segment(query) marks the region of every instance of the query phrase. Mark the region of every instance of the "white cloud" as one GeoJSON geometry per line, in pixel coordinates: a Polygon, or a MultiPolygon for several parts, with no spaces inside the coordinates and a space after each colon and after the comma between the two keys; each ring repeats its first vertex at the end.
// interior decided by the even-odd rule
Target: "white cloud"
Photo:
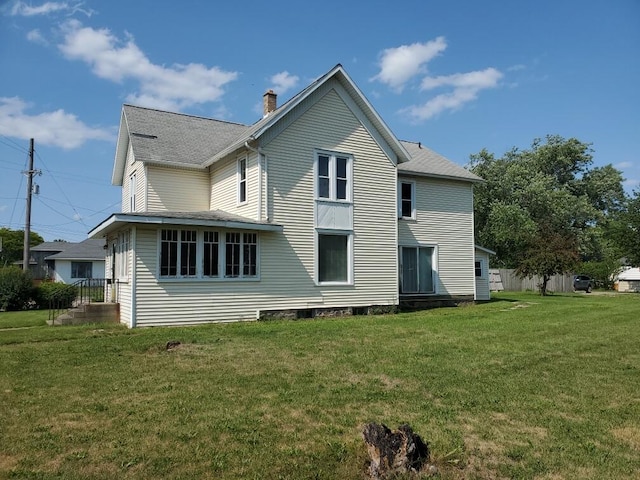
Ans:
{"type": "Polygon", "coordinates": [[[485,70],[434,77],[425,77],[421,83],[421,90],[429,90],[441,87],[453,87],[452,91],[435,96],[422,105],[414,106],[403,109],[401,113],[408,114],[413,120],[420,121],[429,119],[446,110],[454,111],[460,108],[465,104],[476,99],[481,90],[497,87],[504,74],[493,68],[487,68],[485,70]]]}
{"type": "Polygon", "coordinates": [[[280,95],[293,88],[297,85],[299,81],[299,77],[295,75],[291,75],[288,71],[284,71],[273,75],[270,79],[270,81],[273,85],[274,92],[280,95]]]}
{"type": "Polygon", "coordinates": [[[467,89],[478,90],[495,87],[504,74],[493,68],[488,68],[481,71],[476,71],[465,73],[459,73],[446,76],[426,77],[421,81],[421,90],[428,90],[443,86],[451,86],[457,89],[467,89]]]}
{"type": "Polygon", "coordinates": [[[27,39],[32,42],[38,44],[44,45],[48,45],[48,42],[38,29],[30,30],[27,34],[27,39]]]}
{"type": "Polygon", "coordinates": [[[36,138],[38,143],[70,149],[79,147],[85,142],[91,140],[99,140],[114,141],[114,135],[106,129],[94,128],[87,126],[74,115],[61,110],[33,115],[28,115],[25,111],[29,106],[26,102],[16,97],[6,98],[0,97],[0,135],[23,139],[36,138]]]}
{"type": "Polygon", "coordinates": [[[640,186],[640,179],[628,179],[623,182],[623,185],[628,188],[634,188],[640,186]]]}
{"type": "Polygon", "coordinates": [[[81,8],[84,4],[81,2],[72,3],[64,2],[46,2],[37,6],[30,5],[24,2],[18,1],[13,6],[10,13],[14,16],[27,16],[48,15],[54,13],[64,13],[73,14],[77,12],[81,12],[88,16],[92,15],[93,11],[81,8]]]}
{"type": "Polygon", "coordinates": [[[623,161],[625,162],[621,162],[614,165],[615,168],[620,170],[629,168],[633,166],[633,162],[629,161],[623,161]]]}
{"type": "Polygon", "coordinates": [[[409,45],[403,45],[399,47],[386,49],[381,53],[379,65],[381,71],[370,80],[377,80],[387,85],[397,92],[400,93],[408,81],[416,75],[426,72],[426,64],[446,49],[447,45],[444,37],[437,37],[436,39],[425,43],[416,43],[409,45]]]}
{"type": "Polygon", "coordinates": [[[187,65],[175,64],[169,67],[153,64],[137,46],[132,37],[128,35],[126,41],[121,41],[107,29],[96,29],[85,27],[77,20],[70,20],[63,26],[64,42],[58,46],[67,59],[83,61],[92,67],[93,72],[99,77],[115,82],[121,82],[128,79],[138,81],[140,91],[130,94],[126,100],[146,106],[167,109],[179,109],[198,104],[219,100],[224,93],[224,86],[238,77],[238,73],[223,70],[217,67],[208,68],[204,65],[192,63],[187,65]]]}

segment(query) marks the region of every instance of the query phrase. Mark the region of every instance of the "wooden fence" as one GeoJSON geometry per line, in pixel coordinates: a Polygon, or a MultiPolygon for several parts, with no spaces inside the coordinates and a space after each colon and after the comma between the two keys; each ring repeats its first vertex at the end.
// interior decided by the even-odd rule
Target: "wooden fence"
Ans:
{"type": "MultiPolygon", "coordinates": [[[[536,276],[522,279],[516,276],[513,269],[490,269],[490,289],[493,291],[528,291],[539,291],[539,285],[542,281],[542,277],[536,276]]],[[[553,275],[546,285],[549,292],[573,292],[573,275],[553,275]]]]}

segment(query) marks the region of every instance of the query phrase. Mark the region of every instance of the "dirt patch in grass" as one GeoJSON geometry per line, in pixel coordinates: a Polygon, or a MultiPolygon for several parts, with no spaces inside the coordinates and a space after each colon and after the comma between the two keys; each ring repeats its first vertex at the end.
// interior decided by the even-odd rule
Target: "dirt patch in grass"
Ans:
{"type": "Polygon", "coordinates": [[[640,427],[632,425],[628,425],[630,426],[620,427],[612,430],[611,432],[615,438],[625,443],[632,449],[640,453],[640,427]]]}

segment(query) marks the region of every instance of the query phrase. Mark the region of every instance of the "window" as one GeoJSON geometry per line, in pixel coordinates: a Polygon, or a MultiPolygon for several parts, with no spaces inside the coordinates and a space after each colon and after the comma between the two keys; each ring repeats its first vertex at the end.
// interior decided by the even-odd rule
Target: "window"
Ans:
{"type": "Polygon", "coordinates": [[[180,273],[182,277],[196,276],[196,231],[192,230],[182,230],[181,232],[179,248],[180,250],[180,273]]]}
{"type": "Polygon", "coordinates": [[[71,261],[71,278],[92,278],[92,262],[75,262],[71,261]]]}
{"type": "Polygon", "coordinates": [[[242,262],[243,266],[243,276],[256,276],[257,272],[257,234],[253,233],[243,233],[243,258],[242,262]]]}
{"type": "Polygon", "coordinates": [[[317,178],[316,193],[318,198],[336,201],[351,201],[352,167],[352,158],[348,155],[319,152],[316,156],[316,172],[317,178]]]}
{"type": "Polygon", "coordinates": [[[239,158],[238,161],[238,203],[245,203],[247,200],[247,183],[246,158],[239,158]]]}
{"type": "Polygon", "coordinates": [[[226,258],[225,277],[238,277],[240,272],[240,259],[241,243],[240,238],[241,234],[236,232],[231,232],[226,234],[226,258]]]}
{"type": "Polygon", "coordinates": [[[400,292],[407,294],[431,294],[435,293],[434,268],[435,247],[400,247],[401,277],[400,292]]]}
{"type": "Polygon", "coordinates": [[[475,276],[478,277],[482,277],[482,262],[480,261],[475,261],[475,276]]]}
{"type": "Polygon", "coordinates": [[[204,254],[203,263],[203,275],[206,277],[217,277],[219,274],[219,236],[218,232],[209,231],[205,231],[203,241],[204,249],[203,256],[204,254]]]}
{"type": "Polygon", "coordinates": [[[129,231],[121,232],[117,236],[115,248],[115,259],[114,264],[115,272],[115,278],[125,278],[128,276],[129,256],[129,231]]]}
{"type": "Polygon", "coordinates": [[[130,196],[130,212],[135,212],[136,210],[136,192],[137,184],[136,175],[135,173],[131,175],[130,180],[129,190],[130,196]]]}
{"type": "Polygon", "coordinates": [[[415,183],[403,181],[399,183],[399,217],[407,219],[415,219],[415,183]]]}
{"type": "Polygon", "coordinates": [[[350,275],[350,234],[326,233],[318,233],[318,282],[323,283],[327,282],[348,283],[350,275]]]}
{"type": "Polygon", "coordinates": [[[160,276],[177,276],[178,266],[178,257],[177,253],[178,249],[178,230],[161,230],[160,276]]]}
{"type": "Polygon", "coordinates": [[[187,278],[206,278],[211,279],[223,277],[228,278],[258,278],[258,233],[230,232],[221,232],[209,230],[189,230],[165,229],[160,231],[160,248],[159,263],[160,277],[187,278]]]}

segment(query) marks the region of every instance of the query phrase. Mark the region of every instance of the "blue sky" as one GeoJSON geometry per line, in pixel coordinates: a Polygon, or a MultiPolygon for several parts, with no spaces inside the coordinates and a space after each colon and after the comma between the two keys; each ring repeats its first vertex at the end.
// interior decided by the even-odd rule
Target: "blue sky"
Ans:
{"type": "Polygon", "coordinates": [[[340,62],[393,132],[402,140],[419,141],[461,165],[483,148],[500,155],[513,147],[527,148],[533,139],[554,133],[594,144],[594,166],[612,164],[623,173],[629,194],[640,185],[640,2],[636,0],[560,0],[516,1],[436,0],[352,2],[328,0],[318,3],[291,1],[198,2],[194,1],[0,1],[0,227],[24,228],[28,139],[35,138],[35,166],[43,174],[34,178],[41,192],[33,198],[32,229],[48,240],[81,241],[90,229],[120,208],[120,189],[110,184],[121,105],[128,103],[251,124],[260,118],[263,92],[274,88],[280,104],[340,62]]]}

